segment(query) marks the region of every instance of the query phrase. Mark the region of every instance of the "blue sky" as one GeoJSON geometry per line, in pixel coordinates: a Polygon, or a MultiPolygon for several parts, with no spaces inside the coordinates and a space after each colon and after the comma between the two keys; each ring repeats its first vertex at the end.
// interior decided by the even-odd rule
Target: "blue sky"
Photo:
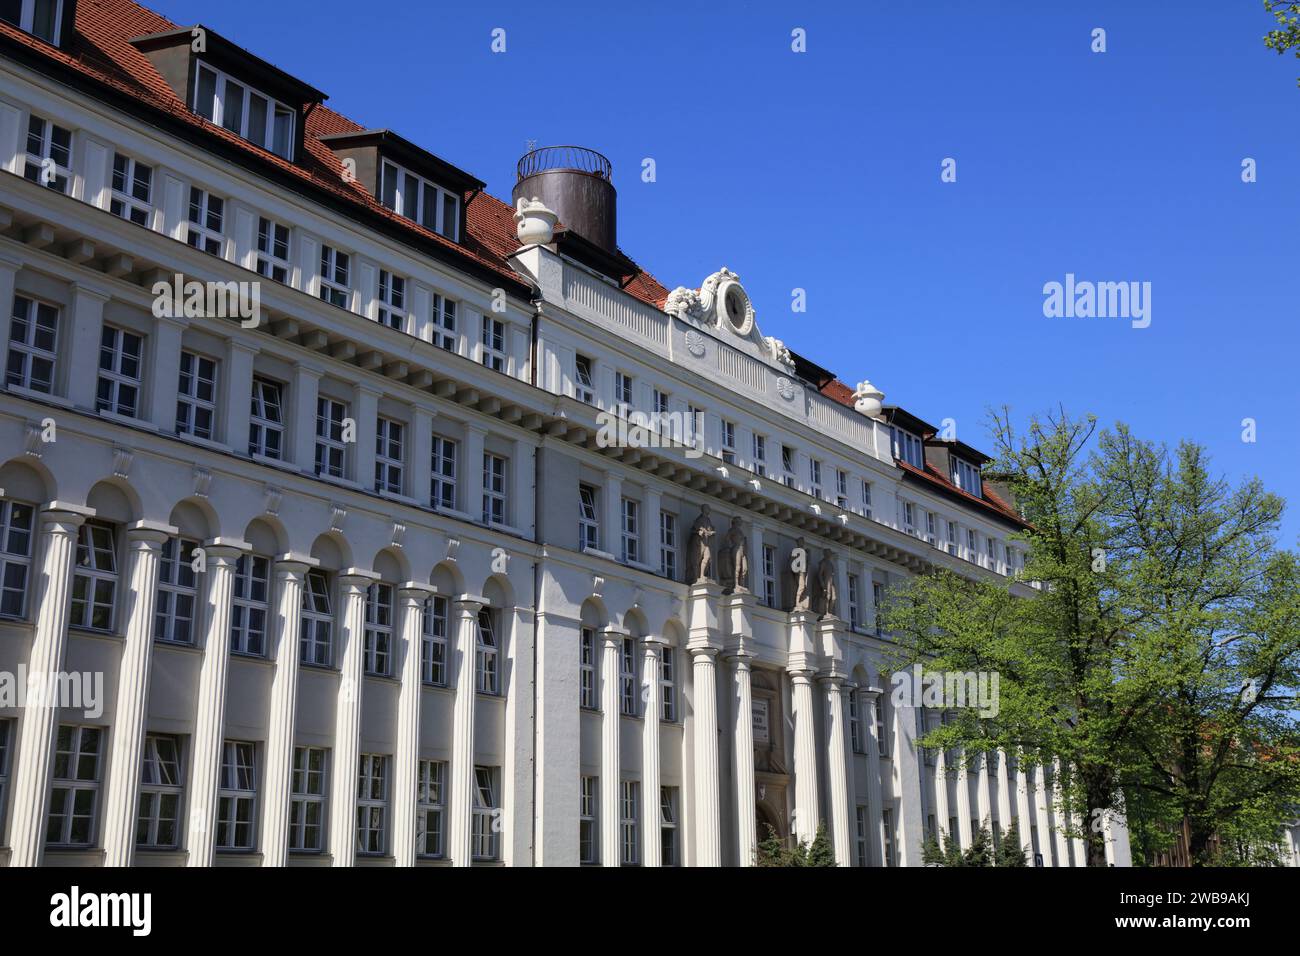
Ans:
{"type": "Polygon", "coordinates": [[[1300,206],[1294,174],[1300,149],[1300,61],[1262,46],[1272,20],[1257,0],[1075,2],[639,3],[428,3],[392,0],[380,7],[315,0],[152,0],[150,6],[181,24],[203,22],[330,94],[329,105],[368,126],[388,126],[488,182],[490,192],[508,199],[516,160],[528,142],[587,144],[611,157],[619,191],[619,245],[668,286],[694,285],[723,264],[740,274],[755,303],[760,327],[851,383],[868,377],[894,401],[935,423],[953,417],[962,440],[986,448],[985,409],[1006,402],[1018,417],[1056,406],[1126,421],[1145,438],[1200,441],[1232,479],[1254,474],[1291,502],[1281,538],[1290,547],[1300,538],[1300,374],[1294,226],[1300,206]],[[1137,330],[1121,319],[1043,317],[1043,285],[1068,273],[1095,281],[1151,282],[1151,327],[1137,330]],[[806,29],[807,53],[791,52],[791,30],[806,29]],[[506,29],[506,53],[491,53],[491,30],[506,29]],[[957,182],[940,182],[940,163],[957,160],[957,182]],[[1257,420],[1257,442],[1242,442],[1242,418],[1257,420]],[[1257,162],[1258,182],[1241,182],[1242,159],[1257,162]],[[794,288],[807,290],[807,313],[791,311],[794,288]],[[1106,29],[1106,53],[1090,52],[1095,27],[1106,29]],[[640,181],[645,157],[655,159],[657,181],[640,181]]]}

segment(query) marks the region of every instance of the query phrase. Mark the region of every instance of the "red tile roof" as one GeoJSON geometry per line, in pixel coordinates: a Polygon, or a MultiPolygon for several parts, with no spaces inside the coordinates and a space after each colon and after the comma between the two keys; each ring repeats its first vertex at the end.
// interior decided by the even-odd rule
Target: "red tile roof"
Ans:
{"type": "Polygon", "coordinates": [[[958,496],[971,506],[992,512],[1002,519],[1007,520],[1020,527],[1029,527],[1012,506],[995,493],[986,483],[982,489],[984,497],[977,497],[959,488],[937,470],[927,464],[923,470],[906,461],[895,459],[895,465],[907,474],[914,476],[921,481],[938,487],[951,494],[958,496]]]}

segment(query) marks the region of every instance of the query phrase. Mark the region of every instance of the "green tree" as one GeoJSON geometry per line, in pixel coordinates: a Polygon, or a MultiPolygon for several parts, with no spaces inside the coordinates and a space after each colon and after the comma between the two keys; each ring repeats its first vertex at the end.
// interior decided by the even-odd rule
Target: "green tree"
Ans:
{"type": "Polygon", "coordinates": [[[1300,59],[1300,0],[1264,0],[1265,10],[1273,15],[1279,26],[1265,34],[1264,41],[1266,46],[1281,55],[1292,49],[1296,49],[1296,56],[1300,59]]]}
{"type": "MultiPolygon", "coordinates": [[[[949,834],[942,834],[943,848],[933,836],[928,837],[923,847],[922,865],[944,867],[987,867],[1016,864],[999,862],[1000,851],[999,846],[992,838],[987,822],[972,836],[972,843],[963,851],[958,842],[949,834]]],[[[1023,866],[1023,850],[1019,855],[1023,866]]]]}
{"type": "Polygon", "coordinates": [[[782,840],[771,826],[767,826],[767,835],[757,846],[755,865],[761,867],[836,867],[833,850],[823,824],[817,830],[812,842],[801,840],[790,846],[782,840]]]}
{"type": "Polygon", "coordinates": [[[1027,867],[1026,850],[1020,839],[1017,822],[1013,820],[1010,826],[997,843],[995,850],[995,867],[1027,867]]]}

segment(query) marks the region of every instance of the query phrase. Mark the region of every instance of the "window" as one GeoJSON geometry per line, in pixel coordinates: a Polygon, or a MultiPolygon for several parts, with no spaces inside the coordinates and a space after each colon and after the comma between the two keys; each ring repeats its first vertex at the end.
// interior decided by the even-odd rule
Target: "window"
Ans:
{"type": "Polygon", "coordinates": [[[580,634],[580,664],[579,668],[580,686],[580,707],[593,710],[598,709],[596,672],[597,658],[597,643],[595,629],[582,626],[580,634]]]}
{"type": "Polygon", "coordinates": [[[978,537],[975,529],[967,529],[967,549],[965,559],[973,563],[978,560],[978,537]]]}
{"type": "Polygon", "coordinates": [[[918,468],[924,468],[924,454],[922,442],[918,437],[900,428],[891,427],[891,442],[894,457],[918,468]]]}
{"type": "Polygon", "coordinates": [[[199,63],[195,86],[194,111],[201,116],[288,160],[293,160],[296,111],[214,69],[205,63],[199,63]]]}
{"type": "Polygon", "coordinates": [[[599,862],[599,831],[597,825],[598,799],[598,778],[584,775],[580,779],[580,797],[579,834],[580,864],[594,864],[599,862]]]}
{"type": "Polygon", "coordinates": [[[762,592],[764,605],[774,609],[777,605],[776,547],[764,544],[762,548],[762,592]]]}
{"type": "Polygon", "coordinates": [[[665,786],[661,788],[661,862],[663,866],[679,866],[678,829],[678,788],[665,786]]]}
{"type": "Polygon", "coordinates": [[[382,416],[377,419],[376,431],[375,492],[402,495],[404,484],[404,424],[382,416]]]}
{"type": "Polygon", "coordinates": [[[675,649],[669,646],[663,646],[661,652],[660,675],[661,707],[661,720],[668,722],[675,722],[677,715],[677,708],[676,675],[677,671],[675,649]]]}
{"type": "Polygon", "coordinates": [[[637,865],[639,861],[638,818],[639,794],[639,783],[635,781],[622,781],[620,807],[621,865],[637,865]]]}
{"type": "Polygon", "coordinates": [[[666,421],[666,417],[669,412],[669,399],[668,394],[655,387],[652,391],[653,412],[655,421],[654,423],[657,428],[666,421]]]}
{"type": "Polygon", "coordinates": [[[997,546],[994,538],[990,536],[985,539],[986,550],[985,548],[985,566],[991,570],[995,570],[996,562],[997,546]]]}
{"type": "Polygon", "coordinates": [[[188,435],[207,440],[213,439],[216,408],[216,388],[217,364],[214,360],[184,350],[180,357],[175,432],[179,435],[188,435]]]}
{"type": "Polygon", "coordinates": [[[96,410],[134,418],[138,415],[143,338],[137,334],[104,324],[101,331],[96,410]]]}
{"type": "MultiPolygon", "coordinates": [[[[25,616],[27,588],[30,571],[34,510],[31,505],[0,499],[0,618],[21,619],[25,616]]],[[[0,814],[3,814],[3,802],[0,800],[0,814]]],[[[0,760],[0,775],[5,771],[0,760]]]]}
{"type": "Polygon", "coordinates": [[[504,372],[506,367],[505,346],[505,322],[483,315],[482,322],[481,343],[482,347],[481,358],[482,364],[497,372],[504,372]]]}
{"type": "Polygon", "coordinates": [[[350,260],[349,255],[322,243],[319,272],[319,298],[331,304],[344,309],[349,308],[350,286],[350,278],[349,274],[350,260]]]}
{"type": "Polygon", "coordinates": [[[417,844],[419,856],[436,858],[444,856],[443,839],[444,827],[446,762],[433,760],[420,760],[418,769],[417,796],[417,844]]]}
{"type": "Polygon", "coordinates": [[[500,811],[498,803],[498,768],[476,766],[473,814],[472,821],[472,860],[477,861],[496,861],[498,854],[497,830],[500,811]]]}
{"type": "Polygon", "coordinates": [[[439,686],[447,686],[447,642],[448,620],[448,598],[441,596],[433,596],[424,604],[423,613],[421,671],[423,683],[439,686]]]}
{"type": "MultiPolygon", "coordinates": [[[[10,773],[9,764],[10,741],[9,743],[10,728],[14,721],[7,719],[0,719],[0,822],[4,819],[6,808],[6,798],[8,790],[8,782],[10,773]]],[[[0,827],[0,838],[3,838],[3,827],[0,827]]]]}
{"type": "Polygon", "coordinates": [[[892,816],[892,810],[887,808],[882,810],[882,827],[884,835],[884,858],[885,866],[890,867],[896,866],[894,855],[894,840],[892,816]]]}
{"type": "Polygon", "coordinates": [[[736,460],[735,449],[735,424],[723,418],[721,422],[721,458],[725,464],[735,464],[736,460]]]}
{"type": "Polygon", "coordinates": [[[862,504],[864,516],[868,519],[872,519],[873,515],[872,510],[872,483],[864,480],[861,485],[862,493],[862,504]]]}
{"type": "Polygon", "coordinates": [[[55,366],[57,359],[57,339],[59,308],[46,303],[34,301],[22,296],[14,296],[5,382],[7,387],[17,387],[48,394],[53,392],[55,366]]]}
{"type": "Polygon", "coordinates": [[[332,659],[332,635],[333,615],[330,588],[328,579],[323,571],[313,569],[308,571],[303,588],[300,629],[300,662],[308,664],[330,667],[332,659]]]}
{"type": "Polygon", "coordinates": [[[836,469],[836,486],[837,492],[836,499],[836,503],[839,508],[846,510],[848,509],[848,477],[847,472],[841,469],[836,469]]]}
{"type": "Polygon", "coordinates": [[[755,432],[752,436],[752,446],[753,458],[752,469],[759,477],[766,477],[767,473],[767,467],[766,460],[767,456],[766,449],[766,437],[755,432]]]}
{"type": "Polygon", "coordinates": [[[289,242],[290,232],[288,227],[266,217],[259,217],[257,240],[257,260],[256,269],[259,274],[276,282],[287,283],[291,272],[289,242]]]}
{"type": "Polygon", "coordinates": [[[254,743],[227,741],[223,743],[222,760],[218,801],[217,827],[215,844],[217,849],[238,850],[251,850],[255,848],[256,787],[254,743]]]}
{"type": "Polygon", "coordinates": [[[615,400],[619,414],[626,417],[630,409],[634,408],[634,391],[633,378],[625,373],[618,370],[615,374],[615,400]]]}
{"type": "Polygon", "coordinates": [[[476,662],[476,690],[480,693],[495,695],[499,694],[499,644],[497,639],[495,613],[491,608],[480,608],[478,615],[476,662]]]}
{"type": "Polygon", "coordinates": [[[678,571],[677,518],[673,513],[660,511],[660,573],[670,580],[677,580],[678,571]]]}
{"type": "Polygon", "coordinates": [[[810,458],[810,488],[809,493],[814,497],[821,498],[822,494],[822,464],[819,460],[810,458]]]}
{"type": "Polygon", "coordinates": [[[882,614],[884,602],[884,585],[879,582],[872,582],[872,592],[875,626],[875,632],[877,636],[883,636],[883,623],[882,614]]]}
{"type": "Polygon", "coordinates": [[[953,484],[962,490],[976,497],[982,497],[982,490],[981,477],[979,468],[960,458],[952,457],[950,476],[953,484]]]}
{"type": "Polygon", "coordinates": [[[70,179],[71,131],[33,114],[29,118],[26,147],[25,178],[66,194],[70,179]]]}
{"type": "Polygon", "coordinates": [[[390,676],[393,633],[393,585],[377,582],[368,587],[365,614],[365,674],[377,676],[390,676]]]}
{"type": "Polygon", "coordinates": [[[196,576],[193,562],[198,543],[192,540],[172,537],[166,540],[162,547],[158,578],[154,625],[154,640],[185,644],[194,644],[194,623],[197,594],[196,576]]]}
{"type": "Polygon", "coordinates": [[[400,331],[406,331],[406,312],[405,301],[406,279],[381,269],[379,275],[379,292],[378,319],[379,323],[400,331]]]}
{"type": "Polygon", "coordinates": [[[387,779],[388,756],[369,754],[361,754],[359,766],[356,818],[357,830],[357,851],[362,854],[371,855],[384,854],[386,846],[387,779]]]}
{"type": "Polygon", "coordinates": [[[858,575],[850,573],[847,577],[847,593],[850,628],[856,629],[861,626],[860,597],[860,581],[858,575]]]}
{"type": "Polygon", "coordinates": [[[623,498],[621,503],[622,543],[622,560],[626,563],[635,563],[640,560],[639,543],[639,502],[628,498],[623,498]]]}
{"type": "Polygon", "coordinates": [[[303,852],[320,852],[323,848],[323,836],[326,799],[326,750],[314,747],[294,747],[289,837],[289,850],[303,852]]]}
{"type": "Polygon", "coordinates": [[[343,478],[346,470],[347,441],[352,437],[347,405],[343,402],[318,395],[316,418],[315,471],[318,476],[343,478]]]}
{"type": "Polygon", "coordinates": [[[888,740],[886,733],[884,706],[881,695],[877,695],[872,702],[873,716],[875,723],[878,748],[878,755],[886,758],[889,754],[888,740]]]}
{"type": "Polygon", "coordinates": [[[176,848],[179,844],[179,826],[183,781],[180,770],[179,747],[175,737],[149,735],[145,737],[141,769],[141,784],[137,820],[136,845],[143,848],[158,849],[176,848]]]}
{"type": "Polygon", "coordinates": [[[436,292],[433,296],[432,329],[432,342],[435,346],[451,352],[457,352],[457,302],[436,292]]]}
{"type": "Polygon", "coordinates": [[[47,820],[46,845],[81,847],[93,846],[95,838],[95,820],[99,793],[103,732],[100,727],[60,725],[57,734],[53,773],[53,781],[47,820]]]}
{"type": "Polygon", "coordinates": [[[947,521],[947,541],[946,550],[948,554],[955,556],[958,554],[958,524],[954,521],[947,521]]]}
{"type": "Polygon", "coordinates": [[[151,207],[152,167],[120,153],[115,153],[112,174],[110,208],[111,214],[143,226],[148,226],[151,207]]]}
{"type": "Polygon", "coordinates": [[[458,241],[460,208],[460,197],[404,169],[391,161],[382,162],[379,195],[382,203],[394,211],[454,241],[458,241]]]}
{"type": "Polygon", "coordinates": [[[910,535],[914,535],[916,531],[915,516],[916,509],[914,504],[910,502],[902,502],[904,532],[910,535]]]}
{"type": "Polygon", "coordinates": [[[507,506],[506,485],[506,460],[500,456],[485,452],[483,456],[483,484],[482,519],[485,524],[496,525],[506,525],[507,506]]]}
{"type": "Polygon", "coordinates": [[[856,835],[856,865],[860,867],[867,867],[869,858],[868,849],[867,807],[858,804],[855,809],[856,835]]]}
{"type": "Polygon", "coordinates": [[[115,596],[117,580],[115,532],[113,526],[90,520],[79,527],[76,566],[74,573],[70,627],[110,632],[113,628],[115,596]]]}
{"type": "Polygon", "coordinates": [[[456,489],[456,476],[457,442],[438,435],[432,437],[432,450],[430,496],[431,507],[438,509],[455,510],[457,502],[456,489]]]}
{"type": "Polygon", "coordinates": [[[575,399],[588,404],[595,404],[595,398],[591,358],[583,355],[577,355],[575,362],[575,399]]]}
{"type": "Polygon", "coordinates": [[[637,677],[638,669],[637,664],[636,639],[631,636],[620,639],[620,713],[625,716],[638,717],[638,706],[640,697],[637,677]]]}
{"type": "Polygon", "coordinates": [[[231,652],[262,657],[267,653],[266,631],[269,597],[269,558],[257,555],[245,554],[238,557],[233,585],[231,628],[231,652]]]}
{"type": "Polygon", "coordinates": [[[926,540],[932,546],[937,546],[936,516],[932,511],[926,511],[926,540]]]}
{"type": "Polygon", "coordinates": [[[863,737],[858,693],[855,688],[850,688],[847,693],[848,720],[852,753],[864,753],[863,737]]]}
{"type": "Polygon", "coordinates": [[[782,479],[784,484],[788,487],[794,487],[796,470],[795,461],[795,453],[794,449],[787,445],[781,444],[781,450],[782,468],[783,472],[782,479]]]}
{"type": "Polygon", "coordinates": [[[580,502],[579,527],[579,546],[580,550],[599,548],[599,525],[597,505],[597,491],[594,487],[586,485],[579,485],[580,502]]]}
{"type": "Polygon", "coordinates": [[[224,200],[196,187],[191,187],[189,197],[186,241],[190,246],[218,257],[222,256],[224,225],[224,200]]]}
{"type": "Polygon", "coordinates": [[[703,438],[703,430],[704,414],[702,410],[692,405],[688,405],[688,443],[694,446],[701,443],[703,438]]]}
{"type": "Polygon", "coordinates": [[[57,46],[62,28],[62,18],[63,10],[61,0],[8,0],[0,5],[0,20],[4,20],[48,43],[57,46]]]}
{"type": "Polygon", "coordinates": [[[280,384],[264,378],[254,377],[251,402],[249,442],[249,455],[281,460],[284,432],[283,403],[283,390],[280,384]]]}

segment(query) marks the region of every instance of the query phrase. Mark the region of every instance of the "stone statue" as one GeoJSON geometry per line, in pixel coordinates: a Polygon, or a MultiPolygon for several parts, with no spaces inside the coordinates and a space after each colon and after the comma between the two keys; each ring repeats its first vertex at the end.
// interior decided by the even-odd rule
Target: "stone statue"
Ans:
{"type": "Polygon", "coordinates": [[[721,582],[725,588],[733,592],[746,592],[749,571],[748,562],[747,540],[739,517],[733,517],[731,525],[723,540],[723,545],[719,555],[719,567],[721,582]]]}
{"type": "Polygon", "coordinates": [[[791,572],[794,584],[793,592],[795,596],[793,610],[798,611],[807,611],[812,609],[812,597],[809,585],[810,578],[808,570],[808,551],[804,540],[801,536],[797,541],[791,557],[791,572]]]}
{"type": "Polygon", "coordinates": [[[716,534],[714,527],[709,518],[710,510],[709,505],[703,505],[700,514],[692,526],[688,548],[687,573],[687,583],[692,584],[714,580],[714,572],[711,540],[716,534]]]}
{"type": "Polygon", "coordinates": [[[831,550],[825,548],[822,560],[819,563],[816,576],[816,603],[815,608],[821,618],[837,616],[838,601],[836,568],[831,550]]]}

